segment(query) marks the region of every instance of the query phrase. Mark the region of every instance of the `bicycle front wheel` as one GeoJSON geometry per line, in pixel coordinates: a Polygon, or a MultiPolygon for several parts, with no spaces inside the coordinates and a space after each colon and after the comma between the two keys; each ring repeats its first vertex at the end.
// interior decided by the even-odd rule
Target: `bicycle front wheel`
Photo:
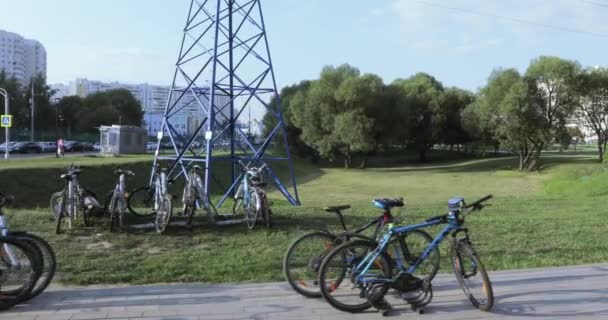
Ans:
{"type": "Polygon", "coordinates": [[[65,190],[61,198],[59,213],[56,222],[56,234],[59,234],[65,230],[66,228],[70,229],[72,225],[71,209],[72,204],[68,204],[69,200],[67,196],[65,190]]]}
{"type": "Polygon", "coordinates": [[[61,202],[63,201],[64,191],[59,191],[61,192],[57,192],[53,193],[50,199],[50,209],[54,219],[56,220],[58,218],[60,210],[61,210],[61,202]]]}
{"type": "MultiPolygon", "coordinates": [[[[371,307],[371,305],[367,298],[368,290],[372,286],[363,283],[357,280],[361,275],[370,280],[386,281],[391,279],[392,270],[390,258],[385,254],[381,254],[376,257],[367,272],[363,275],[353,270],[365,259],[367,255],[372,253],[377,246],[376,242],[358,240],[345,243],[337,247],[328,254],[323,261],[319,273],[319,283],[322,295],[330,305],[339,310],[352,313],[361,312],[371,307]]],[[[374,288],[374,295],[383,296],[389,289],[389,284],[382,284],[380,288],[374,288]]]]}
{"type": "Polygon", "coordinates": [[[44,239],[33,234],[25,232],[10,232],[10,236],[29,239],[32,243],[36,245],[40,251],[41,255],[42,268],[40,276],[37,281],[31,292],[26,299],[31,299],[38,295],[46,289],[52,280],[55,274],[57,264],[56,263],[56,256],[54,251],[48,242],[44,239]]]}
{"type": "Polygon", "coordinates": [[[260,196],[255,190],[250,190],[249,201],[245,205],[245,220],[249,230],[253,230],[255,227],[259,218],[260,212],[261,211],[258,205],[261,201],[260,196]]]}
{"type": "Polygon", "coordinates": [[[335,235],[325,232],[314,232],[303,236],[294,241],[290,246],[287,251],[283,261],[283,269],[285,277],[288,282],[294,290],[305,297],[316,298],[320,298],[321,295],[318,278],[318,274],[322,261],[333,248],[337,238],[335,235]]]}
{"type": "Polygon", "coordinates": [[[23,301],[30,295],[40,275],[41,270],[40,261],[38,250],[34,251],[33,247],[24,240],[13,237],[0,237],[0,282],[2,285],[0,292],[0,310],[6,310],[23,301]]]}
{"type": "Polygon", "coordinates": [[[453,269],[459,284],[462,289],[475,308],[484,311],[488,311],[492,309],[494,301],[493,289],[486,271],[477,254],[471,245],[468,240],[455,240],[452,250],[452,263],[453,269]]]}
{"type": "Polygon", "coordinates": [[[154,208],[154,189],[148,186],[144,186],[146,187],[141,187],[134,190],[130,193],[127,199],[127,207],[129,212],[137,216],[147,217],[151,216],[155,214],[154,208]]]}
{"type": "Polygon", "coordinates": [[[170,221],[172,214],[172,198],[170,194],[165,194],[162,199],[158,212],[156,212],[155,225],[156,231],[160,234],[164,232],[170,221]]]}

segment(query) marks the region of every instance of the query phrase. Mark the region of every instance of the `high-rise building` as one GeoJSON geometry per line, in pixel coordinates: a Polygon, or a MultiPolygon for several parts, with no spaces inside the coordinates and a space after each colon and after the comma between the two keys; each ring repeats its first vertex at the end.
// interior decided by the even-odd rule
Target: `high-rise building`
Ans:
{"type": "Polygon", "coordinates": [[[23,85],[27,85],[34,76],[41,74],[46,78],[47,66],[47,56],[46,51],[42,44],[35,40],[26,39],[15,33],[0,30],[0,70],[4,70],[9,77],[14,77],[23,85]]]}

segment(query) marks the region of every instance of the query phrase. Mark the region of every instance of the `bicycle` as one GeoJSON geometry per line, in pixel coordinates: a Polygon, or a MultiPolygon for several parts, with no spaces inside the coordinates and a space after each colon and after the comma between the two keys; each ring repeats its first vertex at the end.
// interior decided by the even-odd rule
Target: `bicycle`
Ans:
{"type": "Polygon", "coordinates": [[[51,208],[57,220],[56,227],[56,233],[61,234],[63,227],[63,223],[67,223],[68,230],[71,228],[81,211],[84,225],[87,227],[89,226],[88,215],[94,208],[99,208],[100,206],[94,193],[85,188],[81,187],[79,183],[79,178],[81,171],[79,167],[73,165],[67,168],[67,173],[60,175],[65,185],[62,191],[54,193],[51,197],[51,208]]]}
{"type": "Polygon", "coordinates": [[[202,179],[198,172],[204,169],[196,164],[189,169],[182,197],[182,202],[184,206],[183,213],[187,218],[187,227],[192,228],[193,219],[199,200],[202,200],[202,206],[209,215],[212,211],[208,207],[208,203],[204,191],[204,184],[202,179]]]}
{"type": "MultiPolygon", "coordinates": [[[[318,231],[306,234],[293,241],[287,251],[283,260],[283,270],[286,280],[294,290],[305,297],[318,298],[322,296],[319,288],[318,273],[321,263],[328,253],[342,243],[355,239],[374,241],[380,235],[387,225],[395,221],[390,209],[385,211],[379,216],[353,231],[347,230],[342,211],[349,209],[351,205],[324,207],[324,211],[337,214],[343,231],[337,234],[326,231],[318,231]],[[374,227],[371,237],[365,236],[363,232],[374,227]]],[[[415,230],[408,234],[408,244],[412,253],[419,247],[424,247],[432,241],[432,237],[423,230],[415,230]]],[[[430,280],[434,278],[439,268],[439,259],[435,259],[434,264],[429,266],[429,270],[424,270],[425,278],[430,280]]],[[[394,200],[397,207],[403,207],[405,204],[401,198],[394,200]]],[[[410,256],[410,261],[415,260],[410,256]]]]}
{"type": "MultiPolygon", "coordinates": [[[[451,199],[448,203],[449,213],[428,219],[424,223],[397,227],[390,226],[378,243],[374,242],[357,240],[345,243],[331,251],[323,261],[319,274],[319,279],[322,295],[334,308],[348,312],[361,312],[373,306],[385,313],[391,310],[384,298],[390,288],[394,288],[401,294],[414,293],[418,294],[405,299],[417,311],[429,304],[433,296],[430,281],[421,279],[412,275],[450,233],[452,242],[451,257],[453,270],[461,287],[475,308],[488,312],[493,306],[493,291],[488,275],[469,239],[468,230],[462,227],[467,214],[484,209],[483,203],[493,197],[489,195],[467,206],[464,199],[459,197],[451,199]],[[446,225],[413,264],[406,266],[397,259],[397,275],[393,277],[393,264],[389,255],[389,244],[402,235],[412,231],[438,225],[446,225]],[[339,290],[342,284],[347,288],[343,291],[357,291],[354,301],[341,301],[339,290]],[[473,285],[470,280],[478,274],[481,279],[480,292],[472,293],[473,285]],[[458,237],[462,232],[465,237],[458,237]],[[333,271],[338,276],[332,276],[333,271]],[[349,280],[342,283],[345,278],[349,280]]],[[[393,254],[407,254],[407,246],[401,244],[401,251],[395,250],[393,254]]]]}
{"type": "Polygon", "coordinates": [[[13,302],[16,304],[33,298],[45,290],[53,279],[56,269],[56,256],[51,246],[43,239],[35,235],[25,232],[20,232],[10,231],[4,213],[4,207],[10,205],[13,201],[13,197],[6,196],[0,193],[0,242],[4,242],[0,247],[0,298],[0,311],[9,308],[13,302]],[[11,284],[9,279],[11,279],[10,272],[26,272],[26,280],[22,283],[11,284]]]}
{"type": "Polygon", "coordinates": [[[155,226],[157,233],[162,234],[166,229],[171,219],[173,210],[172,203],[172,197],[168,192],[168,184],[173,182],[167,178],[167,173],[165,168],[161,168],[158,165],[155,171],[153,180],[154,200],[155,226]]]}
{"type": "Polygon", "coordinates": [[[272,212],[269,206],[264,188],[268,185],[263,180],[262,172],[268,167],[265,163],[260,167],[255,167],[250,165],[246,165],[241,161],[238,162],[243,168],[242,181],[234,197],[233,213],[235,214],[242,208],[245,214],[245,220],[249,230],[253,230],[260,218],[264,221],[266,227],[270,228],[272,224],[271,219],[272,212]]]}
{"type": "Polygon", "coordinates": [[[114,232],[117,229],[122,230],[125,226],[125,213],[127,205],[126,180],[128,176],[136,176],[132,171],[124,170],[119,168],[114,172],[118,176],[118,180],[113,191],[110,192],[106,202],[105,211],[109,214],[110,222],[110,232],[114,232]]]}

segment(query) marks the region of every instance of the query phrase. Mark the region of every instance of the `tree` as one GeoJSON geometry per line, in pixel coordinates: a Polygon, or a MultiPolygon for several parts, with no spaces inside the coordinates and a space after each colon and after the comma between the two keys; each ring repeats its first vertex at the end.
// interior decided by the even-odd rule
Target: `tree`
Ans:
{"type": "Polygon", "coordinates": [[[301,138],[305,143],[313,148],[322,156],[331,160],[338,156],[343,156],[346,169],[351,166],[353,153],[364,153],[373,150],[375,146],[373,118],[370,116],[373,105],[377,103],[376,98],[382,91],[383,85],[381,79],[373,75],[360,76],[359,70],[348,65],[343,65],[338,67],[325,67],[321,73],[320,79],[311,82],[308,90],[298,92],[291,101],[292,119],[293,124],[301,130],[301,138]],[[347,133],[348,127],[357,132],[352,134],[347,133]]]}
{"type": "Polygon", "coordinates": [[[84,99],[78,96],[66,96],[59,100],[57,104],[58,112],[61,117],[62,121],[62,125],[67,128],[68,137],[71,136],[72,128],[74,128],[79,118],[78,116],[81,111],[84,107],[84,99]]]}
{"type": "Polygon", "coordinates": [[[603,162],[606,151],[606,146],[608,142],[608,69],[602,68],[600,69],[592,69],[586,70],[580,74],[578,84],[579,100],[577,106],[576,115],[579,123],[588,127],[598,136],[598,150],[599,160],[603,162]]]}
{"type": "MultiPolygon", "coordinates": [[[[312,160],[316,159],[315,151],[304,143],[300,137],[302,132],[300,128],[296,127],[293,123],[292,106],[292,102],[295,96],[299,93],[306,93],[310,86],[310,81],[303,81],[298,84],[292,86],[288,86],[282,89],[280,94],[281,102],[281,110],[283,114],[283,119],[285,123],[285,130],[290,148],[291,151],[301,157],[312,156],[312,160]]],[[[278,101],[276,96],[272,98],[272,99],[269,105],[270,110],[266,112],[262,120],[263,128],[262,134],[266,137],[270,135],[271,131],[278,125],[277,111],[278,107],[277,105],[278,101]]],[[[283,141],[283,133],[281,130],[275,137],[275,141],[283,141]]]]}
{"type": "Polygon", "coordinates": [[[397,106],[403,110],[401,114],[405,116],[404,123],[406,129],[407,140],[409,145],[417,150],[420,162],[425,162],[427,153],[440,139],[441,131],[446,120],[445,108],[442,108],[442,95],[444,90],[442,84],[430,75],[423,73],[419,73],[407,79],[398,79],[392,85],[401,90],[401,94],[397,106]]]}
{"type": "Polygon", "coordinates": [[[567,120],[573,115],[577,102],[577,78],[580,72],[581,67],[577,62],[566,60],[556,57],[541,56],[537,59],[533,60],[527,71],[525,76],[528,87],[529,102],[534,110],[539,116],[537,125],[541,131],[542,136],[536,142],[532,157],[525,166],[525,170],[532,170],[537,169],[541,151],[547,146],[556,135],[567,124],[567,120]]]}
{"type": "Polygon", "coordinates": [[[128,90],[120,89],[96,93],[88,96],[83,101],[82,108],[76,112],[75,126],[78,131],[83,132],[96,132],[99,127],[103,125],[111,125],[116,124],[137,126],[141,126],[143,118],[143,112],[140,104],[128,90]]]}
{"type": "Polygon", "coordinates": [[[442,94],[441,113],[445,114],[445,121],[444,121],[439,134],[440,140],[443,144],[450,146],[450,150],[452,150],[454,145],[458,145],[458,149],[463,144],[470,142],[471,138],[463,126],[462,116],[464,109],[474,101],[474,95],[468,91],[455,88],[449,88],[442,94]]]}

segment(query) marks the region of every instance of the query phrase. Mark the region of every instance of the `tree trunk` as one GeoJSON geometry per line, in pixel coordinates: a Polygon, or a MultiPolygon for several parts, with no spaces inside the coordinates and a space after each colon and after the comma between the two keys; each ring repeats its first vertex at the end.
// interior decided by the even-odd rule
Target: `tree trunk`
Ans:
{"type": "Polygon", "coordinates": [[[364,159],[362,160],[359,168],[362,169],[366,169],[368,164],[368,157],[364,157],[364,159]]]}
{"type": "Polygon", "coordinates": [[[604,158],[605,148],[605,143],[602,138],[601,139],[599,135],[598,138],[598,148],[599,158],[600,162],[603,162],[604,158]]]}
{"type": "Polygon", "coordinates": [[[428,149],[424,148],[419,150],[419,161],[423,163],[425,163],[427,160],[426,156],[427,150],[428,149]]]}
{"type": "Polygon", "coordinates": [[[350,153],[346,153],[345,155],[344,162],[344,168],[346,169],[350,169],[352,162],[352,161],[350,153]]]}

